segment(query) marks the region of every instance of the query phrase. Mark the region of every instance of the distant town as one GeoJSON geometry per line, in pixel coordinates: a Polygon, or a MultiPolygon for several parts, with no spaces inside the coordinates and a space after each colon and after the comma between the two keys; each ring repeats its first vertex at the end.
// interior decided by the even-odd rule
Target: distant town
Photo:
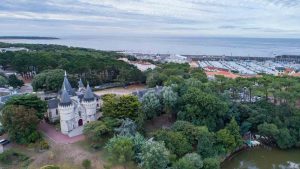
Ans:
{"type": "MultiPolygon", "coordinates": [[[[154,54],[132,53],[125,53],[123,54],[131,55],[140,60],[151,60],[156,62],[165,63],[171,62],[178,63],[186,63],[190,64],[190,66],[195,68],[199,67],[205,70],[208,77],[212,78],[216,75],[221,75],[229,78],[244,77],[249,77],[258,76],[262,74],[271,74],[277,76],[282,75],[286,75],[300,77],[300,55],[283,55],[272,57],[260,57],[238,56],[232,56],[204,55],[190,55],[168,54],[154,54]]],[[[139,67],[143,70],[147,68],[153,68],[154,66],[149,63],[145,62],[133,62],[131,63],[139,67]]]]}

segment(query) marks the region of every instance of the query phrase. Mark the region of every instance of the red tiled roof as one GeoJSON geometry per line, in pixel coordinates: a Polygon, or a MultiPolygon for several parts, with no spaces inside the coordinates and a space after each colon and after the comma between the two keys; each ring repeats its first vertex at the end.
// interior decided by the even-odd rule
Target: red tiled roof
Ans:
{"type": "Polygon", "coordinates": [[[289,75],[295,77],[300,77],[300,72],[296,73],[289,75]]]}
{"type": "Polygon", "coordinates": [[[205,72],[207,76],[213,76],[218,75],[223,76],[229,78],[236,79],[234,78],[240,77],[240,76],[227,71],[217,71],[211,72],[207,71],[205,72]]]}

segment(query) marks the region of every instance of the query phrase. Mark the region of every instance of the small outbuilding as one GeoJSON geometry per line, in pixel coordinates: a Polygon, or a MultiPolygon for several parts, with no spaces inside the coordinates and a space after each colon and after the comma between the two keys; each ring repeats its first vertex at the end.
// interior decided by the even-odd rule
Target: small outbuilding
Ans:
{"type": "Polygon", "coordinates": [[[2,153],[8,149],[10,148],[10,141],[9,141],[5,139],[1,139],[0,142],[0,153],[2,153]]]}

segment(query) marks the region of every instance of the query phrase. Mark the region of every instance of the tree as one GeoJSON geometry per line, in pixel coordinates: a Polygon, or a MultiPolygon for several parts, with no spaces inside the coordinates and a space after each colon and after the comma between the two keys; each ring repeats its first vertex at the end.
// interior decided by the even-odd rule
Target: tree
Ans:
{"type": "Polygon", "coordinates": [[[113,129],[108,126],[102,121],[93,121],[95,122],[91,122],[85,125],[84,128],[83,132],[90,140],[97,141],[103,137],[106,136],[111,135],[113,131],[113,129]]]}
{"type": "Polygon", "coordinates": [[[217,141],[215,135],[215,133],[210,132],[207,130],[205,131],[204,129],[198,136],[197,141],[198,139],[197,149],[197,153],[201,155],[203,158],[214,157],[217,155],[218,151],[216,148],[216,145],[215,145],[217,141]]]}
{"type": "MultiPolygon", "coordinates": [[[[42,72],[35,76],[32,82],[32,84],[34,91],[40,90],[51,91],[57,91],[61,89],[61,86],[63,82],[64,77],[64,73],[65,71],[61,69],[54,69],[52,70],[47,70],[42,72]]],[[[71,76],[71,78],[68,78],[71,80],[71,84],[74,81],[71,76]]]]}
{"type": "Polygon", "coordinates": [[[207,82],[208,80],[206,75],[203,69],[197,68],[196,69],[192,69],[190,73],[191,73],[191,77],[199,80],[202,82],[207,82]]]}
{"type": "Polygon", "coordinates": [[[147,82],[148,87],[154,87],[158,85],[159,86],[163,85],[180,84],[186,79],[190,78],[191,74],[194,74],[195,76],[194,77],[196,78],[201,76],[196,75],[198,73],[195,71],[190,71],[190,67],[188,64],[168,63],[164,63],[166,64],[161,64],[153,70],[149,71],[148,70],[146,84],[147,82]]]}
{"type": "Polygon", "coordinates": [[[123,165],[124,169],[126,169],[126,163],[134,159],[134,144],[132,139],[128,137],[122,136],[116,136],[112,138],[111,138],[107,144],[106,145],[106,149],[110,155],[111,160],[121,164],[123,165]]]}
{"type": "Polygon", "coordinates": [[[85,169],[91,169],[91,161],[87,159],[86,159],[82,161],[82,165],[84,168],[85,169]]]}
{"type": "Polygon", "coordinates": [[[237,146],[236,141],[235,143],[235,138],[230,132],[228,129],[223,129],[219,130],[216,134],[217,144],[219,145],[218,152],[222,154],[226,154],[232,152],[237,146]]]}
{"type": "Polygon", "coordinates": [[[136,133],[134,137],[133,138],[134,146],[135,162],[140,163],[141,163],[141,158],[140,154],[142,153],[142,148],[146,142],[146,140],[140,133],[136,133]]]}
{"type": "Polygon", "coordinates": [[[275,137],[277,145],[282,149],[285,149],[293,147],[295,144],[296,140],[295,138],[291,136],[290,131],[286,128],[281,128],[283,129],[279,129],[279,131],[277,135],[275,137]]]}
{"type": "Polygon", "coordinates": [[[166,78],[168,79],[163,81],[165,81],[163,85],[166,86],[174,85],[175,84],[179,84],[179,85],[183,83],[184,82],[184,78],[181,76],[175,75],[171,75],[166,78]]]}
{"type": "Polygon", "coordinates": [[[249,132],[252,126],[252,123],[248,122],[249,121],[244,121],[241,125],[240,129],[241,127],[241,133],[244,134],[248,132],[248,130],[249,132]]]}
{"type": "Polygon", "coordinates": [[[8,85],[8,81],[5,77],[0,75],[0,87],[4,87],[4,86],[8,85]]]}
{"type": "Polygon", "coordinates": [[[258,128],[258,132],[262,135],[269,137],[270,139],[274,139],[275,137],[279,132],[279,131],[276,125],[274,124],[263,123],[263,124],[258,125],[257,130],[258,128]]]}
{"type": "Polygon", "coordinates": [[[141,162],[139,165],[144,169],[165,169],[169,163],[169,152],[166,148],[163,143],[158,142],[150,140],[148,140],[142,147],[142,151],[140,156],[141,162]]]}
{"type": "Polygon", "coordinates": [[[142,111],[147,115],[145,116],[149,119],[151,119],[156,116],[160,114],[161,104],[159,98],[154,90],[150,90],[143,96],[142,101],[142,111]]]}
{"type": "Polygon", "coordinates": [[[164,130],[159,130],[154,133],[154,136],[157,141],[163,141],[168,149],[179,157],[181,157],[185,154],[191,151],[192,151],[192,145],[190,144],[185,136],[179,132],[170,131],[164,130]]]}
{"type": "Polygon", "coordinates": [[[237,147],[242,145],[243,144],[243,140],[241,135],[240,132],[240,128],[237,123],[235,119],[233,117],[228,125],[227,123],[226,129],[228,129],[233,136],[234,136],[236,145],[237,147]]]}
{"type": "Polygon", "coordinates": [[[45,113],[47,109],[47,105],[45,101],[42,100],[35,95],[31,94],[24,94],[26,95],[21,95],[15,96],[10,99],[6,102],[6,105],[21,105],[26,107],[27,108],[31,108],[35,110],[36,114],[36,115],[39,119],[43,119],[45,113]]]}
{"type": "Polygon", "coordinates": [[[126,120],[122,120],[122,123],[120,127],[114,130],[119,134],[117,135],[124,136],[134,136],[136,133],[136,127],[137,129],[135,122],[128,118],[124,119],[126,120]]]}
{"type": "Polygon", "coordinates": [[[196,153],[189,153],[191,154],[186,154],[185,156],[180,159],[174,164],[174,168],[177,169],[201,169],[203,167],[203,163],[202,159],[200,155],[196,153]]]}
{"type": "Polygon", "coordinates": [[[267,101],[269,98],[270,86],[273,80],[274,80],[273,76],[269,75],[265,75],[261,78],[258,78],[259,90],[262,90],[260,91],[264,92],[265,98],[267,101]]]}
{"type": "Polygon", "coordinates": [[[174,109],[176,105],[178,100],[178,96],[177,93],[174,92],[171,87],[164,87],[162,91],[162,95],[164,107],[165,112],[167,113],[171,113],[174,109]]]}
{"type": "Polygon", "coordinates": [[[203,160],[203,169],[220,169],[220,164],[219,160],[218,160],[214,158],[207,158],[203,160]]]}
{"type": "Polygon", "coordinates": [[[191,123],[190,122],[177,120],[172,126],[171,128],[173,131],[182,133],[188,141],[192,146],[196,146],[197,145],[199,136],[203,133],[204,133],[208,132],[208,128],[205,126],[196,126],[191,123]]]}
{"type": "Polygon", "coordinates": [[[224,117],[226,112],[228,111],[228,107],[227,103],[223,101],[219,98],[214,95],[207,93],[202,92],[200,89],[194,88],[189,88],[184,94],[182,97],[182,109],[178,114],[178,118],[179,120],[183,120],[191,122],[196,125],[201,125],[206,126],[211,130],[215,130],[223,126],[223,121],[219,121],[224,117]]]}
{"type": "Polygon", "coordinates": [[[18,79],[16,75],[12,74],[14,75],[10,75],[8,78],[8,84],[13,87],[15,88],[20,87],[24,85],[24,82],[23,81],[18,79]]]}
{"type": "Polygon", "coordinates": [[[140,104],[137,97],[136,96],[128,95],[121,96],[111,95],[106,95],[103,99],[103,105],[102,109],[103,111],[103,115],[106,117],[118,118],[120,119],[129,118],[135,121],[138,117],[138,111],[140,107],[140,104]]]}
{"type": "Polygon", "coordinates": [[[94,142],[97,142],[110,137],[112,136],[114,132],[114,128],[119,126],[120,124],[120,122],[116,119],[109,118],[105,118],[100,121],[94,121],[84,125],[84,129],[83,131],[84,135],[86,135],[88,139],[94,142]]]}
{"type": "Polygon", "coordinates": [[[141,71],[136,69],[136,67],[132,67],[129,69],[124,67],[119,70],[119,75],[117,77],[118,80],[125,85],[126,83],[138,81],[143,82],[145,82],[145,77],[144,75],[141,71]]]}
{"type": "Polygon", "coordinates": [[[159,86],[163,85],[163,82],[166,77],[167,79],[166,75],[158,73],[157,71],[150,71],[152,72],[148,73],[146,81],[147,86],[150,87],[154,87],[158,85],[159,86]]]}
{"type": "MultiPolygon", "coordinates": [[[[5,69],[9,67],[23,74],[32,73],[40,73],[46,70],[62,69],[66,70],[75,76],[81,76],[84,81],[89,81],[92,86],[110,82],[123,82],[124,80],[127,82],[144,82],[145,80],[144,74],[135,66],[119,60],[116,60],[121,57],[126,57],[122,54],[115,52],[110,52],[81,48],[72,48],[65,46],[54,45],[22,44],[22,47],[30,48],[30,52],[8,52],[0,53],[0,63],[3,67],[5,69]]],[[[49,90],[44,87],[52,87],[45,83],[38,83],[42,85],[46,85],[40,89],[44,90],[49,90]]],[[[15,44],[11,45],[7,44],[7,46],[19,46],[15,44]]],[[[58,84],[55,80],[52,84],[58,84]]],[[[60,88],[50,90],[56,91],[60,88]]]]}
{"type": "Polygon", "coordinates": [[[36,141],[41,137],[37,130],[37,126],[39,122],[39,118],[36,115],[36,110],[32,108],[28,108],[24,106],[20,105],[5,105],[5,106],[2,111],[0,118],[0,120],[5,130],[7,131],[9,136],[11,140],[15,141],[18,143],[25,144],[32,143],[36,141]]]}

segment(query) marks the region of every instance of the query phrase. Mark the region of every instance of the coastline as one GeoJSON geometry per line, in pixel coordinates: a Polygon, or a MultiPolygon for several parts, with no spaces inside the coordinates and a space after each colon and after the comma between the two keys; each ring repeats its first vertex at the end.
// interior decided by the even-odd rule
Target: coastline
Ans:
{"type": "Polygon", "coordinates": [[[51,37],[35,36],[0,36],[0,40],[59,40],[60,38],[55,37],[51,37]]]}
{"type": "Polygon", "coordinates": [[[275,39],[254,39],[246,38],[248,39],[218,38],[168,38],[134,37],[125,37],[103,36],[70,36],[64,35],[66,36],[59,36],[60,39],[53,39],[49,40],[45,39],[0,39],[0,41],[8,43],[17,43],[50,44],[56,44],[75,47],[91,48],[92,49],[110,51],[123,51],[131,53],[142,53],[155,54],[159,53],[189,55],[197,55],[240,56],[273,57],[276,55],[300,55],[300,40],[296,39],[286,39],[282,41],[279,41],[275,39]]]}

